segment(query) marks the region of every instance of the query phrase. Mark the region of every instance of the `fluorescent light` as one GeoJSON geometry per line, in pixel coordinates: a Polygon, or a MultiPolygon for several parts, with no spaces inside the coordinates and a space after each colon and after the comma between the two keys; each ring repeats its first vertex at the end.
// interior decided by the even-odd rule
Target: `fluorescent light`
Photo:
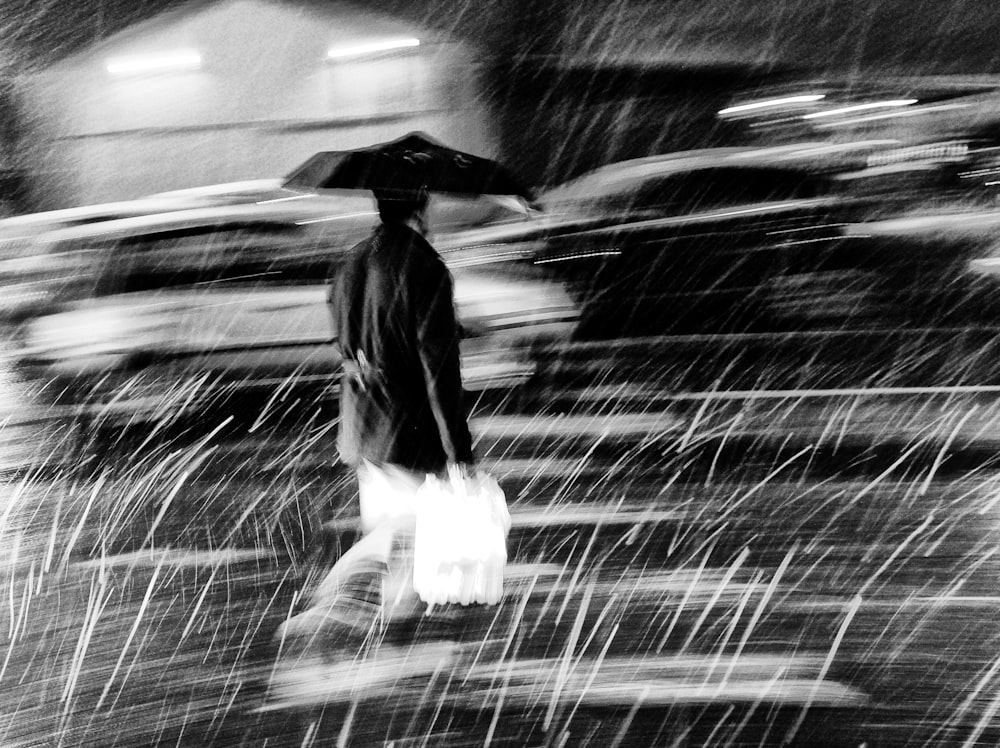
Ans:
{"type": "Polygon", "coordinates": [[[792,104],[816,102],[826,97],[824,94],[811,94],[809,95],[800,95],[775,99],[767,100],[734,106],[723,109],[718,112],[719,115],[731,114],[765,108],[782,106],[792,104]]]}
{"type": "Polygon", "coordinates": [[[158,55],[114,58],[107,62],[107,71],[112,74],[131,74],[172,70],[186,70],[197,69],[201,63],[201,55],[194,50],[182,50],[158,55]]]}
{"type": "Polygon", "coordinates": [[[380,52],[411,47],[415,47],[420,45],[420,41],[415,38],[397,39],[387,40],[349,47],[339,48],[332,48],[328,50],[327,57],[331,59],[335,59],[359,56],[380,52]]]}
{"type": "Polygon", "coordinates": [[[918,102],[918,99],[899,99],[855,105],[819,112],[803,115],[802,119],[811,119],[832,116],[881,108],[900,107],[909,106],[918,102]]]}

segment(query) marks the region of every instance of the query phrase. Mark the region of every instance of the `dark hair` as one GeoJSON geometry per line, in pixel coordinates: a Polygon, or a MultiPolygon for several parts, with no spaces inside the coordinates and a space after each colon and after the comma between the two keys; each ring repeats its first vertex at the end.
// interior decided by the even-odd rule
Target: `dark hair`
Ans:
{"type": "Polygon", "coordinates": [[[398,197],[376,194],[379,215],[383,223],[404,223],[427,206],[428,200],[426,192],[398,197]]]}

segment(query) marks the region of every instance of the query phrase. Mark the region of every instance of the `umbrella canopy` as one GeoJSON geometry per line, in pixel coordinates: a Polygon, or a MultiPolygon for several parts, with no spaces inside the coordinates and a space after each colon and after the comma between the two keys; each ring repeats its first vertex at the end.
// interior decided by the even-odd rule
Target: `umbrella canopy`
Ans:
{"type": "Polygon", "coordinates": [[[396,140],[355,150],[319,152],[293,171],[286,179],[283,186],[290,189],[355,189],[372,190],[381,196],[404,198],[425,191],[480,195],[516,195],[531,201],[532,195],[506,168],[494,161],[455,150],[420,132],[414,132],[396,140]]]}

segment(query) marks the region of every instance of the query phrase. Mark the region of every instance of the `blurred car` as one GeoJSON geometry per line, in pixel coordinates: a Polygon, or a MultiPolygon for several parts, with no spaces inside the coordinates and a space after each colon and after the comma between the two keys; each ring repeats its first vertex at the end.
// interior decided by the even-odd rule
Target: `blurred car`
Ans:
{"type": "MultiPolygon", "coordinates": [[[[5,289],[0,298],[0,322],[16,322],[44,311],[58,295],[58,285],[51,276],[60,274],[58,253],[53,251],[47,235],[55,231],[112,221],[190,209],[245,205],[269,206],[288,202],[298,204],[292,211],[317,211],[320,216],[336,213],[341,207],[355,203],[355,210],[366,211],[372,221],[375,216],[365,198],[343,191],[304,192],[283,188],[281,179],[258,179],[163,192],[135,199],[40,212],[0,219],[0,285],[5,289]]],[[[514,198],[484,196],[476,199],[437,199],[432,202],[430,220],[433,231],[446,232],[478,225],[524,219],[527,208],[514,198]]]]}
{"type": "Polygon", "coordinates": [[[534,259],[567,282],[584,311],[579,334],[589,337],[607,337],[747,331],[764,324],[775,283],[796,260],[794,247],[806,247],[814,255],[820,246],[836,240],[853,203],[843,197],[812,143],[792,147],[711,149],[644,158],[609,165],[545,192],[540,198],[548,224],[544,248],[534,259]]]}
{"type": "MultiPolygon", "coordinates": [[[[824,387],[880,383],[935,384],[1000,381],[1000,358],[989,354],[1000,340],[1000,276],[991,246],[1000,244],[1000,213],[955,210],[924,219],[871,220],[885,204],[879,195],[858,193],[853,174],[827,162],[828,148],[810,143],[774,148],[714,149],[652,157],[608,165],[541,194],[542,217],[477,240],[474,232],[452,238],[455,252],[489,244],[492,256],[541,268],[563,283],[582,311],[573,346],[565,349],[561,370],[602,368],[604,376],[636,377],[657,367],[672,387],[705,387],[739,379],[739,386],[824,387]],[[613,352],[634,350],[634,360],[613,352]]],[[[485,255],[471,254],[469,261],[483,263],[485,255]]]]}
{"type": "MultiPolygon", "coordinates": [[[[0,242],[9,242],[37,236],[48,231],[103,221],[181,209],[217,205],[247,203],[283,197],[295,194],[282,190],[280,179],[262,179],[219,184],[152,194],[134,199],[37,212],[0,219],[0,242]]],[[[0,243],[0,248],[7,246],[0,243]]]]}
{"type": "MultiPolygon", "coordinates": [[[[216,206],[106,221],[48,232],[37,239],[43,249],[22,272],[34,275],[45,296],[22,326],[23,364],[35,373],[72,384],[79,392],[101,389],[101,398],[140,399],[179,382],[208,376],[217,384],[239,387],[330,383],[338,368],[331,323],[325,301],[329,279],[336,272],[338,256],[369,233],[377,218],[370,197],[347,196],[216,206]]],[[[563,289],[540,272],[494,264],[487,269],[460,265],[453,267],[458,315],[467,335],[463,343],[463,364],[467,388],[476,390],[525,380],[533,371],[529,350],[543,339],[569,335],[576,318],[576,308],[563,289]]],[[[444,201],[432,209],[434,225],[462,225],[496,213],[496,208],[474,202],[459,206],[444,201]]],[[[506,220],[516,222],[525,215],[507,211],[506,220]]]]}
{"type": "MultiPolygon", "coordinates": [[[[852,174],[830,166],[828,150],[808,143],[774,148],[716,149],[642,159],[610,165],[549,191],[541,197],[549,225],[543,250],[533,261],[547,265],[568,282],[584,309],[579,334],[596,336],[821,331],[924,325],[996,323],[995,290],[984,286],[970,263],[983,248],[958,231],[918,241],[888,227],[905,224],[870,220],[884,203],[880,195],[858,195],[852,174]]],[[[996,215],[956,211],[949,220],[941,216],[934,224],[999,225],[996,215]]]]}
{"type": "Polygon", "coordinates": [[[48,283],[36,273],[36,258],[45,251],[39,245],[40,238],[49,232],[108,221],[192,208],[232,204],[252,203],[261,200],[278,198],[294,194],[282,190],[280,179],[263,179],[219,184],[189,189],[158,193],[134,199],[31,213],[0,219],[0,284],[4,289],[0,302],[0,322],[18,321],[36,312],[47,304],[48,283]]]}

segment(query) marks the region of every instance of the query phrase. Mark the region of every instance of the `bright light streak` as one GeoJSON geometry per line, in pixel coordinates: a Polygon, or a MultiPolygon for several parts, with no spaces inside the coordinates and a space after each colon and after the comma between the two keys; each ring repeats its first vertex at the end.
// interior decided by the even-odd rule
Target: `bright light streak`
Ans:
{"type": "Polygon", "coordinates": [[[333,221],[355,218],[374,216],[376,215],[375,211],[365,211],[363,212],[359,212],[329,216],[325,216],[320,218],[311,219],[307,219],[296,221],[296,225],[305,225],[333,221]]]}
{"type": "Polygon", "coordinates": [[[899,145],[901,141],[894,139],[882,139],[880,140],[868,140],[837,144],[818,146],[804,149],[792,155],[792,158],[834,153],[841,152],[850,152],[856,150],[862,150],[879,147],[887,147],[899,145]]]}
{"type": "Polygon", "coordinates": [[[412,47],[416,47],[420,45],[420,41],[415,38],[402,38],[370,43],[356,46],[340,48],[332,48],[328,50],[327,57],[331,59],[337,59],[360,56],[380,52],[412,47]]]}
{"type": "Polygon", "coordinates": [[[121,75],[173,70],[193,70],[199,68],[201,64],[201,57],[198,52],[191,50],[182,50],[174,52],[151,56],[109,59],[106,70],[112,74],[121,75]]]}
{"type": "Polygon", "coordinates": [[[825,129],[840,126],[844,126],[893,118],[908,116],[918,116],[933,112],[966,108],[972,105],[968,104],[945,104],[945,105],[921,107],[916,109],[876,115],[870,115],[862,117],[858,117],[822,125],[825,129]]]}
{"type": "Polygon", "coordinates": [[[619,250],[610,250],[606,251],[593,251],[561,255],[549,258],[535,260],[535,264],[542,264],[566,261],[599,256],[617,256],[623,253],[619,250]]]}
{"type": "Polygon", "coordinates": [[[733,106],[719,110],[718,114],[722,115],[731,114],[765,108],[776,107],[793,104],[814,102],[825,98],[825,94],[812,94],[808,95],[801,95],[761,101],[733,106]]]}
{"type": "Polygon", "coordinates": [[[312,199],[316,197],[316,194],[300,194],[287,197],[256,201],[256,205],[266,205],[276,203],[294,201],[308,199],[312,199]]]}
{"type": "Polygon", "coordinates": [[[918,99],[900,99],[877,102],[873,102],[845,107],[807,114],[802,116],[803,119],[811,119],[823,117],[837,116],[845,114],[881,108],[904,107],[917,103],[918,99]]]}

